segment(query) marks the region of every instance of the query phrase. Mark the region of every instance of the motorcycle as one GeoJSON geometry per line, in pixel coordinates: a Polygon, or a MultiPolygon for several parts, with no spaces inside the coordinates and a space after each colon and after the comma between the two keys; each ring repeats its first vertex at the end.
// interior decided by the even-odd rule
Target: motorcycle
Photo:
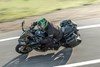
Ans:
{"type": "Polygon", "coordinates": [[[34,29],[32,25],[28,28],[30,29],[25,30],[24,27],[24,25],[25,21],[22,22],[22,29],[23,33],[22,34],[18,40],[18,44],[15,49],[16,51],[17,52],[21,54],[26,54],[30,52],[34,49],[34,50],[44,52],[50,50],[56,50],[60,49],[58,48],[62,46],[68,48],[72,48],[80,44],[82,40],[80,39],[80,35],[78,31],[80,30],[77,29],[77,25],[75,24],[70,20],[65,20],[60,23],[59,31],[62,32],[63,36],[62,36],[61,40],[60,40],[56,42],[56,41],[54,38],[53,41],[60,45],[58,47],[57,49],[55,49],[55,47],[50,48],[45,45],[43,45],[39,42],[45,38],[45,32],[42,31],[37,28],[38,29],[34,29]]]}

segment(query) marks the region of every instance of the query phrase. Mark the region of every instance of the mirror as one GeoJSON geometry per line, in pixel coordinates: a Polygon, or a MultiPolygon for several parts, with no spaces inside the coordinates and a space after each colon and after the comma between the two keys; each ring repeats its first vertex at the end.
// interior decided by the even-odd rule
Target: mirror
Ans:
{"type": "Polygon", "coordinates": [[[24,31],[25,33],[24,27],[25,21],[23,21],[22,24],[22,31],[24,31]]]}

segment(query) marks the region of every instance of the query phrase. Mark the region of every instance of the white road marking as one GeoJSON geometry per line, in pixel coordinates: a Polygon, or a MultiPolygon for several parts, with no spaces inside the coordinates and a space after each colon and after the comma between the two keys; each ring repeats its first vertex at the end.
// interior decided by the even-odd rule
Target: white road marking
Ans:
{"type": "Polygon", "coordinates": [[[13,37],[4,39],[1,39],[0,42],[2,42],[10,40],[18,39],[19,37],[18,35],[17,37],[13,37]]]}
{"type": "MultiPolygon", "coordinates": [[[[78,27],[78,29],[86,29],[91,28],[100,27],[100,24],[94,24],[96,25],[91,25],[78,27]]],[[[2,39],[0,39],[0,42],[9,41],[10,40],[17,39],[21,36],[17,36],[15,37],[8,38],[2,39]]]]}
{"type": "Polygon", "coordinates": [[[78,27],[78,29],[86,29],[91,28],[100,27],[100,24],[95,24],[97,25],[91,25],[78,27]]]}
{"type": "Polygon", "coordinates": [[[80,66],[93,64],[100,63],[100,59],[97,59],[95,60],[86,61],[82,62],[76,63],[64,65],[58,66],[54,66],[57,67],[76,67],[80,66]]]}

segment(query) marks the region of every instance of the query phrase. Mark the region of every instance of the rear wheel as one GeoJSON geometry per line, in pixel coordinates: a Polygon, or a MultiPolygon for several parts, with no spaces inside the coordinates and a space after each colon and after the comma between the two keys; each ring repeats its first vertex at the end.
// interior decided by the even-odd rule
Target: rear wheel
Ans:
{"type": "Polygon", "coordinates": [[[79,45],[82,41],[79,36],[78,36],[76,40],[69,44],[67,44],[63,45],[67,48],[72,48],[79,45]]]}
{"type": "Polygon", "coordinates": [[[24,45],[17,45],[15,49],[16,51],[17,52],[21,54],[26,54],[30,52],[31,50],[32,52],[32,47],[31,47],[24,45]]]}
{"type": "MultiPolygon", "coordinates": [[[[66,47],[66,48],[72,48],[79,45],[82,42],[82,40],[81,41],[80,34],[77,34],[78,35],[77,38],[74,39],[73,38],[70,41],[69,45],[68,43],[66,43],[66,40],[64,38],[62,39],[63,43],[62,46],[66,47]]],[[[68,41],[67,42],[68,42],[68,41]]]]}

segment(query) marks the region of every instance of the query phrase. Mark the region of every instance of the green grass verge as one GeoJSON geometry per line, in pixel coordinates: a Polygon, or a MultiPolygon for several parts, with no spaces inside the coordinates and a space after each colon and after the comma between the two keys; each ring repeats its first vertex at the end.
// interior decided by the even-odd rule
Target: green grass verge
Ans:
{"type": "Polygon", "coordinates": [[[4,22],[13,20],[21,18],[28,16],[40,15],[41,14],[52,11],[58,9],[62,9],[66,8],[75,7],[82,6],[84,4],[92,4],[99,3],[100,1],[100,0],[0,0],[0,22],[4,22]]]}

